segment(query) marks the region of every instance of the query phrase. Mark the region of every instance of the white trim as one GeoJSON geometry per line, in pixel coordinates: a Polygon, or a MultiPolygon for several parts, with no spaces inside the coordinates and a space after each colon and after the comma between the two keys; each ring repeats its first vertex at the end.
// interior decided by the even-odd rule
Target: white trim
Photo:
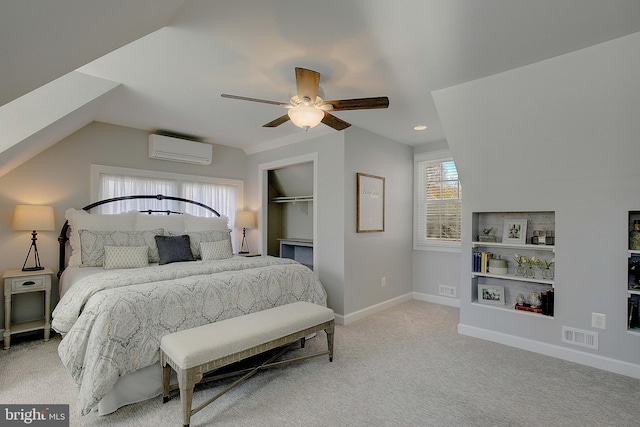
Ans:
{"type": "Polygon", "coordinates": [[[464,335],[482,339],[541,354],[576,363],[635,378],[640,379],[640,365],[634,364],[580,351],[542,342],[506,334],[469,325],[458,324],[458,333],[464,335]]]}
{"type": "MultiPolygon", "coordinates": [[[[307,154],[265,163],[259,164],[258,183],[258,192],[260,199],[258,230],[260,238],[259,246],[262,254],[267,254],[267,229],[268,213],[266,208],[269,202],[268,197],[268,172],[271,170],[299,164],[312,162],[313,166],[313,211],[313,234],[312,236],[315,246],[317,241],[317,221],[318,215],[317,211],[319,203],[317,198],[318,192],[318,153],[314,152],[307,154]]],[[[317,277],[319,271],[318,252],[314,247],[313,256],[314,273],[317,277]]]]}
{"type": "Polygon", "coordinates": [[[425,293],[413,292],[413,299],[416,300],[427,302],[459,308],[460,306],[460,299],[440,296],[438,295],[427,294],[425,293]]]}
{"type": "Polygon", "coordinates": [[[451,152],[448,150],[440,150],[436,151],[418,153],[414,154],[414,164],[421,161],[438,160],[453,159],[451,152]]]}
{"type": "Polygon", "coordinates": [[[347,325],[356,321],[364,318],[405,302],[413,300],[412,293],[409,293],[374,305],[347,315],[342,316],[340,315],[336,315],[336,323],[343,325],[347,325]]]}
{"type": "Polygon", "coordinates": [[[438,240],[436,241],[418,241],[417,237],[419,205],[419,191],[418,182],[420,182],[418,163],[425,161],[440,161],[453,160],[452,153],[448,150],[440,150],[436,151],[419,153],[414,154],[414,171],[413,184],[414,188],[413,201],[414,206],[413,213],[413,249],[438,252],[461,253],[461,241],[450,242],[438,240]]]}
{"type": "MultiPolygon", "coordinates": [[[[237,188],[236,201],[237,210],[244,210],[244,181],[236,179],[219,178],[208,176],[181,174],[174,173],[140,169],[91,164],[90,167],[90,198],[91,202],[95,202],[99,200],[100,184],[100,174],[107,174],[154,178],[159,178],[179,181],[198,182],[234,186],[237,188]]],[[[217,207],[213,206],[214,210],[217,207]]]]}

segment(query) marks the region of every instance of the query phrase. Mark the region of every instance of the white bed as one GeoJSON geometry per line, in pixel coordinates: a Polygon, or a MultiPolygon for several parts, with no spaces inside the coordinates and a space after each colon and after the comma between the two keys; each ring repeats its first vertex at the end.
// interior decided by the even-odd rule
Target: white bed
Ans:
{"type": "Polygon", "coordinates": [[[114,215],[91,215],[70,209],[67,213],[72,251],[69,264],[60,278],[61,299],[53,313],[52,327],[64,336],[58,350],[60,358],[79,387],[78,409],[84,415],[94,409],[105,415],[126,404],[138,402],[161,394],[158,342],[166,334],[296,301],[307,301],[326,306],[326,293],[310,269],[292,260],[272,257],[240,257],[231,255],[229,235],[225,219],[182,216],[150,216],[137,213],[114,215]],[[150,243],[143,262],[140,256],[144,241],[150,243]],[[183,261],[190,253],[195,260],[183,261]],[[158,248],[151,248],[155,240],[158,248]]]}

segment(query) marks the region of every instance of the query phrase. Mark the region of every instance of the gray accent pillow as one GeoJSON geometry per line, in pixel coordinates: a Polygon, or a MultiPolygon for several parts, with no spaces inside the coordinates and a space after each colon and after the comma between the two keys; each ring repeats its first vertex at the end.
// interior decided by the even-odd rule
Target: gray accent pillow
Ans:
{"type": "Polygon", "coordinates": [[[185,261],[195,261],[196,259],[191,252],[190,239],[188,235],[180,235],[178,236],[155,236],[156,243],[158,248],[159,258],[159,265],[169,264],[169,263],[185,261]]]}
{"type": "Polygon", "coordinates": [[[104,263],[104,258],[105,246],[126,246],[130,247],[141,246],[149,247],[148,258],[151,263],[159,261],[157,246],[154,239],[155,235],[164,235],[164,229],[160,228],[155,230],[137,231],[98,231],[82,229],[78,231],[80,236],[81,254],[81,267],[102,267],[104,263]]]}

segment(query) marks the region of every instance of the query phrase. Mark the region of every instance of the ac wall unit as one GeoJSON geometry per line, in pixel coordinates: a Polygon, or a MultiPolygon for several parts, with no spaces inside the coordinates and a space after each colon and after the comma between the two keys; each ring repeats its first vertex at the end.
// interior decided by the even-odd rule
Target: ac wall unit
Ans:
{"type": "Polygon", "coordinates": [[[155,134],[150,134],[148,141],[148,154],[149,158],[163,160],[189,163],[203,165],[207,165],[211,164],[212,158],[212,145],[178,138],[155,134]]]}

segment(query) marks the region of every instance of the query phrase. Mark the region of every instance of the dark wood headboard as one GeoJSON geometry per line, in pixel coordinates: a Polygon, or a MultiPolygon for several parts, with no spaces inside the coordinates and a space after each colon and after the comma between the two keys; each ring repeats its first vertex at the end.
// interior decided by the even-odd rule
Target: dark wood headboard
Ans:
{"type": "MultiPolygon", "coordinates": [[[[214,213],[218,218],[221,215],[214,209],[202,203],[195,201],[179,197],[159,195],[132,195],[130,196],[124,196],[97,201],[82,208],[82,210],[87,211],[87,212],[96,207],[106,204],[125,200],[142,199],[151,199],[183,202],[196,205],[214,213]]],[[[58,238],[59,246],[59,270],[57,276],[60,277],[65,268],[66,256],[66,244],[69,239],[68,235],[69,229],[68,221],[65,221],[58,238]]],[[[183,213],[169,210],[145,210],[140,212],[151,214],[156,213],[177,214],[181,214],[183,213]]]]}

